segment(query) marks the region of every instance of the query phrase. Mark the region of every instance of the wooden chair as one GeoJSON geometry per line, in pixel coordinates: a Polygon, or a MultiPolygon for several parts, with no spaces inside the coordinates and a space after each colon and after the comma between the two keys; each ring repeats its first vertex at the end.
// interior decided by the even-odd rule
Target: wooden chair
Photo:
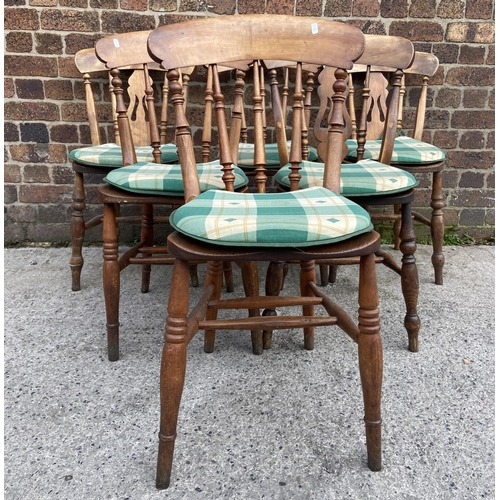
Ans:
{"type": "MultiPolygon", "coordinates": [[[[141,64],[145,75],[147,113],[149,124],[154,123],[155,117],[152,89],[147,85],[149,68],[153,63],[147,51],[147,32],[133,32],[101,38],[96,45],[96,53],[109,69],[112,79],[113,90],[116,101],[117,125],[119,131],[123,166],[110,171],[104,180],[109,184],[98,189],[98,200],[103,203],[103,279],[109,361],[119,360],[119,322],[120,272],[132,263],[142,265],[142,292],[148,292],[151,266],[173,264],[174,260],[169,254],[165,245],[154,245],[153,226],[155,222],[169,223],[169,216],[154,216],[154,206],[178,207],[184,203],[184,186],[179,163],[162,164],[155,155],[156,162],[138,161],[128,112],[124,101],[120,67],[141,64]],[[118,225],[117,206],[142,205],[141,238],[136,244],[120,255],[118,251],[118,225]]],[[[224,188],[220,161],[214,160],[198,163],[202,190],[224,188]]],[[[202,133],[202,156],[208,160],[211,140],[211,111],[213,104],[213,85],[209,82],[205,91],[205,117],[209,118],[201,123],[202,133]]],[[[235,168],[235,190],[245,190],[249,180],[241,169],[235,168]]],[[[160,147],[158,129],[151,126],[151,143],[154,154],[160,147]]],[[[197,265],[201,261],[195,259],[190,266],[191,284],[198,286],[197,265]]],[[[232,269],[229,261],[224,270],[227,291],[232,291],[232,269]]],[[[186,112],[187,90],[183,84],[184,108],[186,112]]],[[[247,62],[233,65],[247,69],[247,62]]],[[[193,71],[194,67],[189,67],[189,72],[193,71]]]]}
{"type": "MultiPolygon", "coordinates": [[[[178,413],[184,382],[187,346],[198,330],[205,330],[205,350],[212,352],[217,329],[252,330],[304,328],[305,349],[314,348],[314,326],[338,324],[358,344],[359,360],[364,399],[369,468],[375,471],[381,469],[381,441],[380,402],[382,371],[382,349],[379,330],[378,299],[375,270],[375,253],[379,248],[379,235],[372,230],[369,214],[355,204],[338,195],[344,124],[338,113],[344,99],[346,71],[363,52],[364,37],[360,30],[344,23],[301,17],[269,15],[242,15],[208,18],[160,27],[149,37],[149,51],[168,71],[171,98],[174,105],[176,136],[185,187],[185,204],[172,214],[171,222],[177,231],[168,236],[168,250],[175,258],[168,308],[160,380],[161,412],[157,477],[157,489],[169,487],[178,413]],[[244,59],[302,61],[339,68],[333,92],[334,112],[331,118],[324,186],[287,193],[237,193],[233,191],[232,155],[225,121],[224,106],[216,65],[227,61],[244,59]],[[208,64],[213,73],[215,107],[226,190],[200,193],[192,138],[184,110],[177,66],[208,64]],[[221,300],[222,268],[225,261],[235,262],[247,270],[247,276],[256,271],[256,263],[283,260],[301,262],[300,292],[294,297],[249,297],[221,300]],[[359,314],[357,326],[342,309],[315,285],[315,259],[360,256],[359,314]],[[189,312],[189,263],[192,259],[208,261],[204,296],[189,312]],[[271,304],[275,306],[302,306],[303,316],[259,316],[259,311],[271,304]],[[250,318],[217,320],[218,309],[241,309],[251,311],[250,318]],[[327,316],[314,316],[315,305],[324,306],[327,316]]],[[[293,108],[292,143],[289,162],[296,168],[301,163],[302,108],[301,63],[297,63],[293,108]]],[[[254,118],[257,130],[261,127],[263,111],[258,67],[254,64],[254,118]]],[[[256,134],[254,139],[256,168],[265,172],[264,134],[256,134]]],[[[263,342],[261,333],[252,337],[254,342],[263,342]]]]}
{"type": "MultiPolygon", "coordinates": [[[[413,174],[432,174],[431,204],[431,218],[413,210],[412,215],[415,220],[430,227],[433,248],[432,261],[434,272],[435,283],[443,285],[443,276],[444,256],[442,251],[444,232],[443,209],[445,205],[443,194],[441,173],[445,165],[445,152],[436,146],[422,141],[422,137],[425,120],[428,84],[429,78],[433,76],[439,67],[439,61],[436,56],[423,52],[416,52],[414,60],[411,66],[405,69],[400,94],[400,102],[398,120],[398,136],[396,137],[391,164],[413,174]],[[405,82],[408,77],[419,92],[416,109],[404,106],[405,82]],[[413,115],[413,136],[400,135],[404,123],[410,128],[413,115]]],[[[373,112],[367,122],[367,128],[364,147],[364,158],[379,159],[381,142],[380,138],[384,125],[380,118],[385,115],[384,98],[387,94],[384,85],[386,73],[392,74],[395,68],[390,67],[378,68],[377,77],[380,81],[379,87],[380,95],[373,94],[374,101],[379,103],[378,112],[373,112]]],[[[346,158],[350,161],[355,161],[360,158],[360,154],[357,150],[356,140],[348,141],[349,150],[346,158]]],[[[394,247],[399,249],[399,224],[394,225],[394,247]]],[[[367,68],[363,65],[355,65],[352,72],[365,72],[367,68]]],[[[349,108],[353,121],[355,118],[354,107],[352,103],[349,108]]],[[[354,132],[353,138],[357,137],[354,132]]]]}
{"type": "MultiPolygon", "coordinates": [[[[414,253],[416,249],[411,207],[414,195],[413,189],[418,183],[412,175],[398,168],[389,166],[397,130],[397,122],[400,87],[403,74],[401,70],[412,63],[414,52],[412,42],[400,37],[365,35],[366,47],[358,63],[368,66],[367,74],[363,90],[363,106],[357,126],[358,137],[360,138],[359,147],[364,147],[361,138],[365,137],[367,117],[371,108],[370,101],[373,97],[371,91],[373,86],[378,89],[378,79],[373,76],[378,73],[372,69],[386,61],[401,69],[394,74],[392,89],[387,100],[386,115],[383,132],[381,161],[363,160],[353,164],[343,163],[340,176],[341,185],[340,193],[370,211],[372,220],[402,219],[403,223],[400,225],[402,265],[398,265],[389,253],[381,250],[377,251],[377,260],[401,275],[402,291],[407,309],[404,322],[409,341],[409,351],[418,352],[418,335],[420,327],[420,320],[417,312],[418,290],[418,274],[414,253]],[[391,206],[395,204],[401,205],[401,215],[391,215],[377,212],[370,207],[391,206]]],[[[302,189],[319,185],[323,182],[324,168],[323,163],[302,161],[300,170],[294,171],[290,165],[282,168],[276,176],[277,183],[283,189],[298,188],[302,189]]],[[[318,77],[319,83],[317,91],[320,98],[320,108],[314,124],[314,133],[318,141],[318,153],[324,158],[326,154],[327,129],[321,127],[321,123],[330,110],[328,103],[335,80],[335,68],[325,67],[318,77]]],[[[357,263],[355,259],[318,262],[321,270],[321,281],[323,285],[334,281],[336,265],[357,263]]],[[[346,107],[343,111],[343,119],[347,126],[343,137],[348,137],[351,131],[350,117],[346,107]]],[[[387,91],[386,80],[383,89],[387,91]]]]}
{"type": "MultiPolygon", "coordinates": [[[[72,274],[72,291],[78,291],[81,287],[81,273],[84,262],[82,248],[86,231],[102,223],[102,213],[85,221],[85,192],[84,175],[88,174],[105,176],[108,172],[123,165],[116,118],[116,103],[113,92],[106,106],[96,106],[92,84],[92,77],[110,79],[109,72],[104,63],[98,59],[93,48],[80,50],[75,56],[75,64],[83,76],[88,120],[92,146],[79,148],[71,151],[69,156],[73,166],[74,180],[71,227],[72,254],[70,260],[70,266],[72,274]],[[102,128],[99,122],[99,117],[107,117],[108,129],[102,128]],[[109,134],[112,136],[108,142],[102,142],[101,137],[109,134]]],[[[136,146],[136,155],[143,161],[155,161],[151,146],[150,129],[144,126],[144,106],[137,103],[143,103],[145,98],[144,73],[142,65],[121,67],[128,76],[128,92],[130,96],[130,105],[127,110],[136,146]]],[[[160,161],[166,163],[178,161],[177,149],[175,145],[166,142],[167,107],[163,105],[161,117],[160,161]]],[[[121,222],[138,222],[133,217],[121,218],[121,222]]],[[[151,69],[160,70],[159,65],[151,61],[151,69]]]]}

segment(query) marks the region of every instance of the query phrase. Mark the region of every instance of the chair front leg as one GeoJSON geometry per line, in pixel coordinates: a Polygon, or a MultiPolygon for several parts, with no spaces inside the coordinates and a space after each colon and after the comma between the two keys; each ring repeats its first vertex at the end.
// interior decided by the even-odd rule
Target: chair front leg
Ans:
{"type": "MultiPolygon", "coordinates": [[[[152,247],[154,243],[153,218],[153,205],[149,204],[143,204],[142,207],[141,230],[141,239],[146,247],[152,247]]],[[[151,266],[150,264],[144,264],[142,267],[142,276],[141,293],[148,293],[150,284],[151,266]]],[[[144,253],[145,258],[150,254],[144,253]]]]}
{"type": "Polygon", "coordinates": [[[375,266],[375,255],[361,256],[360,265],[360,277],[358,323],[359,327],[358,345],[359,367],[364,401],[368,464],[369,468],[373,471],[379,471],[382,466],[381,429],[381,400],[383,369],[383,362],[382,345],[380,333],[380,321],[378,305],[378,295],[375,266]]]}
{"type": "Polygon", "coordinates": [[[443,283],[443,268],[445,259],[443,253],[444,225],[443,212],[442,210],[445,205],[442,187],[442,180],[441,171],[433,172],[433,177],[431,201],[432,214],[431,217],[431,235],[433,247],[432,263],[434,268],[435,280],[435,284],[442,285],[443,283]]]}
{"type": "MultiPolygon", "coordinates": [[[[300,261],[300,284],[301,296],[313,296],[314,294],[310,288],[308,283],[316,283],[316,271],[315,273],[316,266],[314,261],[300,261]]],[[[314,350],[314,327],[304,327],[304,348],[307,350],[314,350]]],[[[314,305],[305,305],[302,307],[304,316],[314,316],[314,305]]]]}
{"type": "MultiPolygon", "coordinates": [[[[214,291],[212,295],[212,300],[216,300],[220,299],[222,287],[223,275],[223,266],[222,262],[217,262],[211,261],[206,264],[206,269],[205,290],[209,285],[214,285],[214,291]]],[[[214,350],[216,330],[206,330],[204,340],[204,351],[211,354],[214,350]]],[[[209,309],[206,314],[206,320],[213,320],[217,319],[217,309],[209,309]]]]}
{"type": "Polygon", "coordinates": [[[415,236],[411,211],[411,203],[406,203],[401,206],[401,217],[402,223],[400,237],[401,238],[400,249],[403,255],[402,259],[401,276],[402,291],[406,306],[406,312],[404,324],[408,334],[409,344],[409,350],[412,352],[418,352],[418,335],[420,327],[420,319],[417,313],[417,308],[419,288],[418,272],[414,255],[416,250],[415,236]]]}
{"type": "MultiPolygon", "coordinates": [[[[268,268],[266,276],[265,289],[266,296],[279,296],[282,289],[284,278],[284,267],[285,263],[281,261],[282,262],[269,262],[268,268]]],[[[263,335],[263,346],[264,350],[270,349],[272,345],[272,340],[273,330],[264,330],[263,335]]],[[[265,308],[261,316],[276,316],[277,314],[275,308],[265,308]]]]}
{"type": "Polygon", "coordinates": [[[171,291],[168,304],[168,312],[165,330],[165,341],[162,355],[160,377],[160,422],[156,485],[159,490],[169,487],[171,474],[178,416],[184,384],[186,365],[187,331],[187,318],[189,303],[189,264],[184,261],[176,260],[174,266],[171,285],[171,291]]]}
{"type": "Polygon", "coordinates": [[[119,306],[120,284],[120,272],[118,258],[118,233],[117,224],[115,216],[115,205],[112,203],[104,203],[103,212],[103,286],[106,314],[106,322],[108,346],[108,359],[116,362],[119,358],[119,306]]]}
{"type": "Polygon", "coordinates": [[[73,187],[71,222],[70,228],[72,249],[72,254],[69,262],[72,276],[72,291],[79,291],[81,288],[80,282],[81,272],[84,262],[82,254],[82,249],[85,232],[85,224],[83,212],[85,208],[84,173],[74,171],[74,189],[73,187]]]}

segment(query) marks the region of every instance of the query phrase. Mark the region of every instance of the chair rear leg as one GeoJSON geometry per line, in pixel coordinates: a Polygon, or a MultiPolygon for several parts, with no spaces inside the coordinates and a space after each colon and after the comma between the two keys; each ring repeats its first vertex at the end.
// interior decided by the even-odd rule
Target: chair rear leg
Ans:
{"type": "MultiPolygon", "coordinates": [[[[142,207],[141,230],[141,239],[146,247],[152,247],[154,243],[153,220],[153,205],[149,204],[143,204],[142,207]]],[[[141,293],[148,293],[150,285],[151,265],[149,264],[142,264],[142,276],[141,293]]],[[[144,257],[148,257],[148,253],[144,253],[144,257]]]]}
{"type": "MultiPolygon", "coordinates": [[[[401,241],[400,239],[401,225],[401,220],[397,218],[394,222],[393,227],[393,236],[394,242],[393,247],[395,250],[399,250],[401,241]]],[[[402,205],[398,204],[394,206],[394,214],[396,215],[400,215],[401,213],[401,206],[402,205]]]]}
{"type": "MultiPolygon", "coordinates": [[[[223,271],[223,266],[222,262],[214,262],[212,261],[207,263],[206,268],[205,288],[213,284],[214,286],[214,292],[212,295],[212,300],[216,300],[220,299],[222,287],[223,271]]],[[[204,351],[207,353],[211,353],[214,351],[216,330],[206,330],[204,340],[204,351]]],[[[209,309],[206,313],[206,320],[215,320],[217,317],[217,309],[209,309]]]]}
{"type": "MultiPolygon", "coordinates": [[[[313,261],[300,261],[300,288],[302,296],[312,296],[314,295],[308,284],[311,283],[316,283],[315,262],[313,261]]],[[[304,348],[307,350],[314,350],[314,327],[304,327],[304,348]]],[[[305,305],[302,307],[304,316],[314,316],[314,305],[305,305]]]]}
{"type": "MultiPolygon", "coordinates": [[[[270,262],[268,268],[266,276],[265,289],[266,296],[278,296],[280,293],[283,285],[284,277],[284,262],[270,262]]],[[[263,349],[266,350],[270,349],[272,345],[272,338],[273,330],[264,330],[263,335],[263,349]]],[[[276,316],[277,314],[275,309],[266,308],[262,313],[262,316],[276,316]]]]}
{"type": "Polygon", "coordinates": [[[373,471],[381,470],[382,464],[381,429],[381,401],[383,366],[382,344],[380,333],[380,322],[378,304],[378,296],[374,254],[361,257],[360,266],[360,277],[358,323],[359,327],[358,346],[359,366],[363,395],[365,415],[364,419],[366,431],[368,466],[373,471]]]}
{"type": "Polygon", "coordinates": [[[179,410],[184,384],[186,365],[187,331],[187,318],[189,303],[189,264],[184,261],[176,260],[172,276],[171,289],[176,291],[170,294],[168,305],[168,313],[165,330],[165,341],[162,356],[160,376],[160,422],[156,485],[157,489],[166,489],[170,483],[177,423],[179,410]]]}
{"type": "Polygon", "coordinates": [[[85,202],[84,179],[83,173],[74,171],[74,181],[72,209],[70,230],[71,236],[72,254],[69,262],[72,276],[72,291],[79,291],[81,288],[80,280],[81,272],[84,262],[82,254],[82,249],[85,232],[85,224],[83,212],[85,208],[85,202]]]}
{"type": "Polygon", "coordinates": [[[435,284],[442,285],[443,283],[443,273],[444,261],[445,261],[443,253],[444,223],[443,214],[442,210],[445,205],[442,188],[442,179],[441,172],[439,171],[433,173],[433,179],[431,201],[432,214],[431,217],[431,235],[433,247],[432,263],[434,268],[435,280],[435,284]]]}

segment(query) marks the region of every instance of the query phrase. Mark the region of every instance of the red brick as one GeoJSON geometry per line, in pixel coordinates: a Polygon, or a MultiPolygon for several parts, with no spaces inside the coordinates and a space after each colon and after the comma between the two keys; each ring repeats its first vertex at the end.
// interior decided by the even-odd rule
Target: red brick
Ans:
{"type": "Polygon", "coordinates": [[[21,32],[17,31],[15,32],[11,32],[6,34],[5,38],[6,44],[6,51],[9,52],[22,53],[26,53],[31,52],[33,46],[32,33],[28,32],[21,32]]]}
{"type": "Polygon", "coordinates": [[[270,14],[274,14],[293,15],[294,11],[294,4],[295,4],[294,0],[267,0],[266,7],[266,13],[270,14]]]}
{"type": "Polygon", "coordinates": [[[32,222],[36,222],[37,218],[37,207],[32,205],[12,205],[7,208],[7,217],[15,222],[21,222],[27,223],[32,222]]]}
{"type": "Polygon", "coordinates": [[[456,44],[448,43],[442,44],[433,44],[433,52],[439,60],[441,64],[450,64],[458,62],[458,57],[460,45],[456,44]]]}
{"type": "Polygon", "coordinates": [[[484,149],[485,145],[485,137],[483,131],[465,131],[462,136],[459,143],[459,147],[463,149],[484,149]]]}
{"type": "Polygon", "coordinates": [[[494,65],[495,63],[495,46],[493,45],[489,45],[488,55],[487,56],[486,60],[486,64],[490,65],[494,65]]]}
{"type": "Polygon", "coordinates": [[[120,3],[120,8],[124,10],[142,11],[146,11],[148,7],[148,0],[121,0],[120,3]]]}
{"type": "Polygon", "coordinates": [[[380,13],[383,18],[404,18],[408,16],[408,4],[410,3],[405,0],[381,0],[380,13]]]}
{"type": "Polygon", "coordinates": [[[484,174],[481,172],[463,172],[460,179],[459,187],[470,188],[482,188],[484,185],[484,174]]]}
{"type": "Polygon", "coordinates": [[[50,139],[52,142],[63,143],[78,143],[78,128],[74,125],[66,125],[61,125],[53,126],[50,130],[50,139]]]}
{"type": "Polygon", "coordinates": [[[105,33],[122,33],[132,31],[138,31],[154,29],[155,27],[155,20],[153,16],[124,12],[112,12],[104,11],[102,14],[102,31],[105,33]]]}
{"type": "Polygon", "coordinates": [[[71,212],[71,207],[67,204],[58,204],[56,205],[40,206],[38,212],[39,213],[38,218],[39,222],[43,224],[65,223],[69,226],[69,216],[71,212]]]}
{"type": "Polygon", "coordinates": [[[486,210],[485,220],[485,224],[494,225],[495,225],[495,209],[490,209],[492,210],[486,210]]]}
{"type": "Polygon", "coordinates": [[[484,43],[490,44],[494,43],[495,28],[494,23],[485,23],[472,22],[468,23],[452,23],[448,24],[446,34],[446,41],[455,42],[484,43]]]}
{"type": "Polygon", "coordinates": [[[296,0],[296,15],[301,16],[318,17],[322,17],[322,2],[311,2],[307,0],[296,0]]]}
{"type": "Polygon", "coordinates": [[[72,167],[66,165],[62,166],[54,165],[52,171],[52,178],[54,184],[63,184],[72,185],[74,180],[74,173],[72,167]]]}
{"type": "Polygon", "coordinates": [[[475,0],[473,1],[468,1],[466,4],[466,10],[465,15],[467,19],[493,19],[493,0],[475,0]]]}
{"type": "Polygon", "coordinates": [[[489,149],[494,149],[495,145],[495,132],[490,132],[488,133],[487,146],[485,146],[489,149]]]}
{"type": "Polygon", "coordinates": [[[74,33],[64,36],[65,44],[65,54],[75,54],[82,49],[94,47],[96,42],[101,37],[97,34],[93,34],[74,33]]]}
{"type": "Polygon", "coordinates": [[[324,17],[347,17],[351,15],[351,2],[347,2],[340,0],[326,0],[324,11],[324,17]]]}
{"type": "Polygon", "coordinates": [[[62,185],[58,186],[32,184],[34,185],[21,185],[19,191],[19,201],[25,203],[58,203],[62,202],[71,203],[71,187],[62,185]]]}
{"type": "Polygon", "coordinates": [[[44,99],[43,81],[34,79],[31,80],[23,79],[17,79],[15,82],[16,86],[16,90],[18,98],[23,99],[44,99]]]}
{"type": "Polygon", "coordinates": [[[206,10],[206,5],[204,1],[202,0],[180,0],[179,8],[179,12],[184,12],[188,11],[193,12],[205,12],[206,10]]]}
{"type": "Polygon", "coordinates": [[[45,94],[48,99],[61,100],[72,100],[74,96],[73,95],[73,86],[70,80],[53,79],[55,80],[48,80],[44,82],[45,94]]]}
{"type": "Polygon", "coordinates": [[[495,201],[494,194],[494,190],[482,189],[464,189],[456,192],[456,198],[451,199],[449,203],[450,206],[463,207],[493,207],[495,201]]]}
{"type": "Polygon", "coordinates": [[[177,1],[175,0],[150,0],[149,5],[149,9],[153,11],[166,12],[173,12],[177,10],[177,1]]]}
{"type": "Polygon", "coordinates": [[[4,98],[9,98],[14,96],[15,95],[15,91],[14,80],[11,78],[4,78],[4,98]]]}
{"type": "Polygon", "coordinates": [[[451,122],[451,127],[457,129],[493,129],[495,126],[495,111],[462,111],[458,110],[453,112],[451,122]]]}
{"type": "Polygon", "coordinates": [[[57,6],[58,2],[58,0],[29,0],[31,6],[46,7],[50,7],[57,6]]]}
{"type": "Polygon", "coordinates": [[[465,209],[461,211],[460,218],[460,225],[471,226],[480,226],[484,224],[485,216],[485,209],[465,209]]]}
{"type": "Polygon", "coordinates": [[[238,0],[238,10],[239,14],[261,14],[265,13],[265,0],[238,0]]]}
{"type": "Polygon", "coordinates": [[[495,79],[495,70],[491,67],[480,66],[476,67],[456,67],[449,70],[446,77],[446,83],[458,86],[480,86],[482,87],[494,85],[495,79]]]}
{"type": "Polygon", "coordinates": [[[37,76],[54,77],[58,76],[57,60],[53,58],[42,57],[38,56],[29,56],[7,55],[4,59],[4,74],[10,76],[37,76]]]}
{"type": "Polygon", "coordinates": [[[78,8],[82,8],[84,9],[88,7],[88,0],[59,0],[59,5],[63,7],[78,8]]]}
{"type": "Polygon", "coordinates": [[[442,0],[438,6],[437,12],[437,16],[441,18],[460,19],[464,17],[464,2],[461,0],[442,0]]]}
{"type": "Polygon", "coordinates": [[[18,102],[10,101],[5,103],[4,109],[5,115],[5,119],[9,120],[22,121],[40,120],[45,121],[52,121],[59,120],[59,108],[56,104],[43,101],[36,102],[25,101],[27,102],[18,102]]]}
{"type": "Polygon", "coordinates": [[[118,9],[118,0],[90,0],[90,7],[96,9],[107,9],[114,10],[118,9]]]}
{"type": "Polygon", "coordinates": [[[466,108],[484,108],[488,101],[489,93],[487,89],[470,89],[466,88],[463,93],[463,106],[466,108]]]}
{"type": "Polygon", "coordinates": [[[480,169],[484,170],[494,167],[494,151],[449,151],[447,154],[447,168],[454,168],[467,169],[471,170],[480,169]]]}
{"type": "Polygon", "coordinates": [[[443,188],[448,189],[452,188],[456,188],[458,184],[459,172],[455,170],[445,170],[442,172],[442,176],[443,188]]]}
{"type": "Polygon", "coordinates": [[[404,21],[395,21],[390,24],[389,35],[402,36],[412,41],[440,42],[443,41],[443,29],[441,25],[437,23],[428,21],[412,21],[408,22],[404,21]]]}
{"type": "Polygon", "coordinates": [[[458,131],[451,131],[437,130],[434,134],[432,143],[436,146],[443,149],[452,149],[457,147],[458,137],[458,131]]]}
{"type": "Polygon", "coordinates": [[[461,92],[459,89],[449,88],[442,88],[438,90],[438,94],[436,97],[436,106],[442,108],[458,108],[461,104],[461,92]]]}
{"type": "Polygon", "coordinates": [[[16,30],[35,31],[40,28],[38,17],[38,12],[34,9],[24,8],[18,7],[12,8],[4,8],[4,29],[9,30],[16,30]]]}
{"type": "Polygon", "coordinates": [[[33,143],[31,144],[19,144],[11,145],[9,149],[13,161],[17,161],[25,163],[65,163],[67,160],[67,153],[65,145],[55,144],[41,144],[33,143]]]}
{"type": "Polygon", "coordinates": [[[353,0],[353,10],[352,12],[353,16],[366,17],[375,17],[379,16],[380,12],[380,6],[378,0],[353,0]]]}
{"type": "Polygon", "coordinates": [[[80,81],[82,76],[76,67],[73,56],[69,58],[59,57],[58,61],[60,76],[66,78],[78,78],[80,81]]]}
{"type": "Polygon", "coordinates": [[[7,204],[15,203],[18,199],[17,191],[17,187],[15,185],[9,184],[4,184],[4,203],[7,204]]]}
{"type": "MultiPolygon", "coordinates": [[[[59,244],[68,242],[70,240],[69,225],[68,223],[61,223],[57,224],[39,224],[35,225],[31,224],[26,227],[26,241],[47,242],[51,242],[59,244]]],[[[86,238],[87,240],[87,233],[86,238]]]]}
{"type": "Polygon", "coordinates": [[[484,64],[486,50],[486,46],[480,46],[462,45],[460,49],[459,64],[475,64],[480,65],[484,64]]]}
{"type": "Polygon", "coordinates": [[[409,18],[434,18],[436,14],[436,0],[412,0],[409,10],[409,18]]]}
{"type": "Polygon", "coordinates": [[[62,54],[63,46],[62,39],[60,35],[49,33],[35,33],[36,51],[40,54],[62,54]]]}
{"type": "Polygon", "coordinates": [[[19,140],[19,130],[17,125],[13,123],[7,122],[5,123],[4,124],[4,141],[9,142],[18,142],[19,140]]]}
{"type": "Polygon", "coordinates": [[[23,181],[26,183],[50,183],[50,177],[47,165],[25,165],[23,173],[23,181]]]}
{"type": "Polygon", "coordinates": [[[20,183],[22,179],[21,170],[20,166],[19,165],[11,164],[5,164],[4,167],[4,182],[7,183],[20,183]]]}
{"type": "Polygon", "coordinates": [[[43,10],[41,14],[41,27],[46,30],[61,31],[100,32],[99,14],[96,12],[88,12],[64,9],[60,10],[43,10]]]}

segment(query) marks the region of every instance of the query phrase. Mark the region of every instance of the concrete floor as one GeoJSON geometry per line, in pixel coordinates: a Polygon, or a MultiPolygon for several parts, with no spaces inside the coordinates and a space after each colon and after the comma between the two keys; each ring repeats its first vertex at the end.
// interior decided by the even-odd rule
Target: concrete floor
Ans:
{"type": "MultiPolygon", "coordinates": [[[[384,354],[383,420],[383,470],[374,474],[366,466],[362,404],[355,344],[339,330],[318,329],[315,351],[303,350],[300,331],[275,332],[273,348],[262,356],[252,355],[248,333],[219,332],[214,354],[204,354],[202,335],[198,334],[189,346],[187,375],[179,422],[172,485],[164,492],[154,490],[158,423],[158,373],[171,267],[154,267],[150,294],[140,294],[140,269],[134,266],[123,271],[121,310],[121,360],[113,364],[107,361],[101,276],[101,249],[86,248],[81,292],[70,292],[69,248],[25,248],[4,250],[5,318],[4,370],[5,498],[10,500],[79,499],[348,499],[471,499],[494,498],[494,246],[445,247],[445,286],[432,284],[431,247],[420,246],[417,253],[420,279],[419,313],[422,321],[419,353],[409,353],[403,326],[404,308],[398,276],[384,267],[378,268],[384,354]]],[[[356,312],[356,267],[340,268],[338,282],[326,290],[347,309],[356,312]]],[[[293,265],[287,283],[292,284],[297,271],[293,265]]],[[[238,292],[242,288],[235,270],[238,292]]]]}

